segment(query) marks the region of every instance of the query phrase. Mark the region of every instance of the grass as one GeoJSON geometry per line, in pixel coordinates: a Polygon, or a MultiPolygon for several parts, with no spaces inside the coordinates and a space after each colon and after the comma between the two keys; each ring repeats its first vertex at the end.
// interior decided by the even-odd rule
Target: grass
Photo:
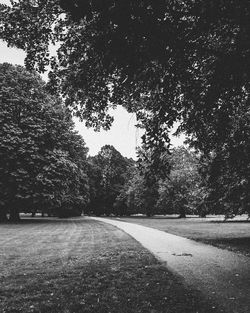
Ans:
{"type": "Polygon", "coordinates": [[[166,217],[154,217],[150,218],[142,217],[130,217],[126,218],[122,218],[121,220],[154,228],[167,232],[199,241],[216,246],[220,248],[226,249],[249,256],[250,256],[250,220],[232,220],[224,221],[220,218],[215,217],[213,218],[190,218],[182,219],[166,217]]]}
{"type": "Polygon", "coordinates": [[[23,220],[20,224],[0,225],[0,312],[5,313],[25,312],[68,313],[78,312],[89,313],[178,313],[201,313],[216,312],[212,305],[207,303],[198,292],[192,291],[186,287],[180,279],[171,273],[163,266],[146,250],[128,235],[112,226],[82,218],[64,220],[35,218],[23,220]]]}

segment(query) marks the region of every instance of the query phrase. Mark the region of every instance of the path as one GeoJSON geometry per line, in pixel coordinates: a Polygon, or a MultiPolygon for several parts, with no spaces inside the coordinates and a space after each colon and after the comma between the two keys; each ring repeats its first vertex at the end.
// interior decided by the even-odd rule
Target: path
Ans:
{"type": "Polygon", "coordinates": [[[103,218],[91,218],[98,221],[108,223],[121,229],[133,237],[152,253],[171,270],[182,276],[186,283],[192,287],[199,290],[205,295],[220,306],[222,312],[233,313],[250,313],[250,258],[225,250],[197,242],[192,240],[140,225],[103,218]]]}

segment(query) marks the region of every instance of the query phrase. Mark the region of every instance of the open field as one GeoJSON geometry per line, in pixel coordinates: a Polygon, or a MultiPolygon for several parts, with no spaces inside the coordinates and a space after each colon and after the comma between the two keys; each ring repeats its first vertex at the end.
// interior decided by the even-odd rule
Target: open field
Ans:
{"type": "Polygon", "coordinates": [[[125,233],[109,225],[81,218],[64,220],[44,218],[25,219],[19,224],[0,225],[0,312],[25,312],[68,313],[75,312],[98,313],[115,312],[128,313],[147,312],[154,313],[159,312],[200,313],[217,312],[202,297],[198,292],[191,291],[185,287],[180,279],[175,277],[138,243],[125,233]]]}
{"type": "Polygon", "coordinates": [[[161,216],[163,217],[154,217],[150,218],[144,217],[135,217],[121,218],[119,220],[142,225],[154,228],[177,235],[178,235],[213,245],[222,248],[242,253],[245,255],[250,256],[250,220],[233,220],[223,221],[222,218],[191,218],[181,219],[161,216]]]}

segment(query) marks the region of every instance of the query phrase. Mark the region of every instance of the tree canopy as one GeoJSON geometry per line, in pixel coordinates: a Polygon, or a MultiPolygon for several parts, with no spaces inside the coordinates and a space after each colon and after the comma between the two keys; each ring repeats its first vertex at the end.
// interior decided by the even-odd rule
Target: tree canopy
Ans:
{"type": "Polygon", "coordinates": [[[1,25],[0,37],[9,43],[27,51],[26,66],[42,71],[50,63],[53,69],[50,75],[51,85],[62,92],[68,104],[83,118],[87,119],[88,125],[109,127],[112,120],[107,113],[108,107],[120,104],[124,105],[130,112],[136,112],[139,122],[146,128],[145,143],[154,148],[168,147],[168,131],[175,121],[180,121],[180,129],[191,135],[196,146],[207,152],[213,149],[214,131],[218,132],[218,137],[223,138],[229,126],[227,117],[233,114],[233,108],[243,101],[248,101],[249,87],[250,34],[249,27],[250,3],[246,0],[197,0],[193,1],[163,0],[158,1],[148,0],[133,1],[113,0],[108,1],[96,0],[60,0],[54,1],[46,0],[12,1],[11,7],[1,5],[0,21],[1,25]],[[57,57],[49,58],[49,44],[59,42],[57,57]]]}
{"type": "MultiPolygon", "coordinates": [[[[235,212],[244,207],[249,213],[249,163],[248,159],[249,141],[250,47],[250,4],[248,0],[158,0],[55,0],[20,0],[11,2],[11,6],[0,5],[0,37],[10,45],[23,49],[27,52],[26,65],[27,69],[35,69],[41,72],[50,66],[49,83],[50,91],[63,97],[67,106],[89,126],[109,128],[113,119],[108,113],[108,108],[122,105],[130,112],[136,113],[138,124],[146,130],[143,140],[145,149],[150,151],[149,167],[156,169],[161,163],[163,150],[170,150],[169,131],[176,121],[180,124],[177,132],[184,131],[188,136],[190,145],[199,150],[207,167],[206,175],[211,193],[209,198],[215,205],[224,201],[234,203],[235,212]],[[50,47],[54,44],[58,47],[56,56],[50,56],[50,47]]],[[[148,180],[155,177],[149,170],[148,180]]]]}
{"type": "Polygon", "coordinates": [[[115,209],[115,203],[117,198],[124,186],[127,174],[131,166],[133,166],[134,162],[132,159],[128,159],[122,156],[113,146],[109,145],[104,145],[101,149],[99,153],[95,156],[89,158],[90,172],[89,170],[90,182],[90,202],[89,213],[93,213],[97,215],[105,214],[107,215],[114,214],[119,215],[119,210],[115,209]]]}
{"type": "Polygon", "coordinates": [[[65,211],[75,211],[81,212],[88,199],[88,183],[86,173],[86,155],[88,150],[85,145],[84,140],[75,132],[71,116],[60,100],[47,93],[44,82],[35,72],[30,73],[22,67],[5,63],[0,65],[0,160],[0,216],[4,219],[9,212],[11,221],[18,219],[19,212],[33,212],[37,211],[63,215],[65,211]]]}

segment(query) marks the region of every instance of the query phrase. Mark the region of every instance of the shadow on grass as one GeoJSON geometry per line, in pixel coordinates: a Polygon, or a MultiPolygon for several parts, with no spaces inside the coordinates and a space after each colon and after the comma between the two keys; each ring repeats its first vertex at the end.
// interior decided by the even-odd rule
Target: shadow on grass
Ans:
{"type": "Polygon", "coordinates": [[[198,241],[215,246],[216,247],[229,250],[237,253],[241,253],[246,256],[250,256],[250,237],[244,237],[238,238],[240,237],[237,237],[233,238],[220,238],[200,239],[195,239],[198,241]]]}
{"type": "Polygon", "coordinates": [[[224,238],[216,239],[218,238],[213,239],[209,239],[210,242],[225,244],[230,245],[238,246],[242,246],[249,247],[250,250],[250,237],[244,237],[238,238],[240,237],[236,237],[234,238],[224,238]]]}
{"type": "MultiPolygon", "coordinates": [[[[118,216],[119,218],[138,219],[156,219],[154,220],[160,219],[175,220],[179,220],[181,219],[177,216],[148,216],[142,215],[144,216],[118,216]]],[[[186,220],[184,219],[186,218],[182,219],[182,220],[186,220]]]]}
{"type": "Polygon", "coordinates": [[[186,218],[181,218],[177,215],[172,216],[170,215],[165,215],[167,216],[161,215],[163,216],[158,215],[149,217],[144,215],[140,216],[117,216],[121,218],[132,219],[143,219],[147,220],[151,219],[156,220],[177,220],[181,221],[196,220],[201,220],[202,222],[213,223],[250,223],[250,219],[238,220],[239,219],[234,220],[230,219],[231,220],[220,219],[222,220],[211,220],[211,218],[215,219],[220,217],[216,216],[201,217],[196,215],[195,216],[187,215],[186,218]]]}
{"type": "Polygon", "coordinates": [[[21,217],[21,219],[17,222],[9,222],[1,223],[0,225],[5,225],[20,224],[46,224],[50,223],[55,224],[60,223],[58,224],[65,223],[72,223],[72,222],[76,223],[93,222],[89,220],[88,221],[86,220],[82,217],[66,218],[48,217],[21,217]]]}
{"type": "Polygon", "coordinates": [[[250,223],[250,219],[246,219],[248,220],[221,220],[209,221],[207,222],[214,223],[218,223],[225,224],[229,223],[227,224],[233,223],[231,224],[238,223],[250,223]]]}

